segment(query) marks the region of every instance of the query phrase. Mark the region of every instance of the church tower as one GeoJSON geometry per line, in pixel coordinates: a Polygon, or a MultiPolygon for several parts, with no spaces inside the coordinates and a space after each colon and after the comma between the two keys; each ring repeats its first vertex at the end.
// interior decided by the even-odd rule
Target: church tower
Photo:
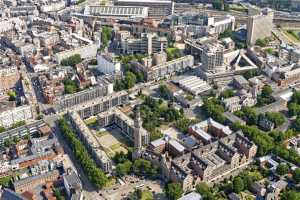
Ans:
{"type": "Polygon", "coordinates": [[[134,160],[139,158],[141,156],[142,146],[142,134],[141,130],[142,126],[142,121],[140,115],[140,111],[139,106],[137,106],[135,111],[134,128],[134,148],[133,155],[132,155],[134,160]]]}

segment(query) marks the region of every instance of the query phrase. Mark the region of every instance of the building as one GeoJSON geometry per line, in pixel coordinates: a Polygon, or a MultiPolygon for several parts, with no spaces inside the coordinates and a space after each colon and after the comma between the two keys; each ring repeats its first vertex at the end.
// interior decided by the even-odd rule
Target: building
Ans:
{"type": "Polygon", "coordinates": [[[150,81],[159,80],[164,78],[168,78],[177,72],[181,72],[185,71],[188,67],[192,67],[194,64],[194,57],[190,55],[186,55],[188,56],[181,57],[177,59],[166,62],[162,62],[162,64],[152,66],[152,62],[148,60],[149,64],[143,65],[137,62],[130,62],[134,65],[134,70],[139,71],[143,73],[146,80],[146,81],[150,81]]]}
{"type": "Polygon", "coordinates": [[[144,128],[137,124],[137,119],[134,120],[132,119],[117,108],[113,108],[105,112],[103,112],[97,115],[98,121],[100,127],[105,127],[113,125],[117,125],[121,130],[123,134],[136,144],[138,144],[138,149],[142,146],[147,146],[149,143],[149,134],[144,128]]]}
{"type": "Polygon", "coordinates": [[[204,71],[221,72],[225,71],[224,58],[224,46],[220,44],[216,43],[208,43],[204,45],[203,46],[201,57],[202,65],[201,67],[204,71]]]}
{"type": "Polygon", "coordinates": [[[25,106],[21,106],[7,109],[8,110],[0,110],[0,126],[7,128],[11,127],[13,124],[22,121],[26,121],[32,119],[33,119],[33,112],[31,106],[27,105],[23,105],[25,106]]]}
{"type": "Polygon", "coordinates": [[[102,147],[100,143],[96,137],[89,129],[83,121],[80,116],[77,112],[70,112],[69,115],[70,121],[73,127],[75,128],[76,132],[79,136],[85,145],[95,161],[103,170],[105,173],[111,172],[112,168],[112,163],[108,156],[107,155],[102,149],[102,147]]]}
{"type": "Polygon", "coordinates": [[[93,115],[95,115],[102,112],[105,112],[116,106],[118,106],[123,105],[128,103],[128,93],[125,91],[119,91],[121,92],[117,92],[113,93],[110,95],[94,99],[94,100],[84,103],[79,106],[75,106],[72,108],[78,112],[81,118],[85,119],[93,115]]]}
{"type": "Polygon", "coordinates": [[[148,13],[149,17],[154,17],[159,18],[165,16],[171,15],[173,12],[174,3],[170,0],[145,0],[141,1],[137,0],[115,0],[114,3],[114,5],[121,6],[139,6],[148,7],[149,9],[148,13]]]}
{"type": "Polygon", "coordinates": [[[97,55],[97,51],[98,47],[96,44],[85,44],[87,45],[82,45],[82,46],[71,49],[66,50],[59,52],[54,55],[56,62],[60,64],[62,60],[63,60],[72,56],[78,54],[80,55],[82,59],[88,59],[93,58],[97,55]]]}
{"type": "Polygon", "coordinates": [[[167,39],[168,38],[159,36],[155,33],[141,33],[141,34],[140,38],[136,38],[130,37],[121,39],[119,43],[121,53],[126,54],[135,54],[137,53],[150,55],[153,53],[161,52],[165,50],[167,47],[167,39]]]}
{"type": "Polygon", "coordinates": [[[144,18],[148,17],[148,7],[144,7],[140,6],[141,7],[135,6],[86,6],[84,11],[84,15],[89,15],[102,17],[128,18],[144,18]]]}
{"type": "Polygon", "coordinates": [[[104,83],[104,84],[85,90],[73,94],[69,94],[56,98],[53,104],[54,104],[54,108],[56,112],[60,112],[64,111],[64,110],[80,104],[88,102],[98,98],[101,97],[111,94],[113,91],[113,84],[111,83],[104,83]]]}
{"type": "Polygon", "coordinates": [[[120,72],[121,68],[121,63],[119,62],[114,61],[113,58],[107,55],[97,55],[97,70],[104,74],[114,74],[120,72]]]}
{"type": "Polygon", "coordinates": [[[260,15],[256,15],[252,16],[249,17],[247,23],[247,43],[251,45],[254,45],[258,39],[263,39],[267,37],[271,37],[272,35],[273,22],[273,18],[274,14],[272,10],[268,9],[264,9],[260,15]]]}
{"type": "Polygon", "coordinates": [[[150,149],[143,151],[142,157],[150,161],[155,165],[159,166],[163,177],[167,180],[180,183],[185,191],[191,190],[195,185],[201,182],[206,182],[210,184],[214,184],[237,175],[251,164],[255,157],[257,151],[257,147],[254,143],[244,136],[241,131],[239,131],[213,141],[209,144],[199,145],[192,148],[182,154],[178,154],[171,157],[168,152],[168,148],[165,149],[166,153],[161,154],[157,154],[150,149]]]}
{"type": "Polygon", "coordinates": [[[68,197],[73,200],[82,200],[83,198],[82,188],[82,184],[77,174],[73,171],[68,171],[67,173],[63,175],[63,178],[64,186],[66,190],[68,197]]]}
{"type": "Polygon", "coordinates": [[[188,129],[188,133],[204,143],[207,144],[213,141],[215,137],[218,138],[229,136],[232,132],[228,126],[225,126],[215,121],[211,118],[210,118],[206,120],[190,126],[188,129]]]}
{"type": "Polygon", "coordinates": [[[212,87],[205,81],[199,78],[200,77],[193,76],[189,76],[182,79],[178,80],[179,87],[180,87],[185,90],[189,92],[194,95],[197,95],[207,93],[210,91],[211,91],[212,87]]]}
{"type": "Polygon", "coordinates": [[[54,170],[36,176],[32,176],[22,179],[18,180],[13,183],[13,185],[15,192],[20,193],[22,193],[26,191],[30,191],[37,186],[41,184],[44,184],[49,181],[52,182],[57,180],[59,176],[59,172],[58,170],[54,170]]]}

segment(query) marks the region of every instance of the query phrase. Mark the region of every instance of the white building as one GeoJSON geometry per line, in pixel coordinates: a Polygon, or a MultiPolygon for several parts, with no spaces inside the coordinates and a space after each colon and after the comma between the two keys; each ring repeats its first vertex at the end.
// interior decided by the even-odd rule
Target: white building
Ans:
{"type": "Polygon", "coordinates": [[[110,56],[106,55],[97,55],[97,70],[98,70],[104,74],[113,74],[119,72],[120,72],[121,68],[121,63],[119,62],[115,62],[110,56]]]}
{"type": "Polygon", "coordinates": [[[189,76],[187,77],[182,79],[178,81],[179,86],[183,89],[186,90],[194,95],[198,95],[199,94],[204,93],[212,89],[210,85],[205,81],[199,78],[200,77],[193,76],[189,76]]]}
{"type": "Polygon", "coordinates": [[[33,115],[31,107],[27,105],[23,105],[25,106],[16,107],[12,109],[6,110],[2,112],[0,112],[0,126],[7,128],[11,126],[15,123],[21,121],[28,120],[33,118],[33,115]]]}

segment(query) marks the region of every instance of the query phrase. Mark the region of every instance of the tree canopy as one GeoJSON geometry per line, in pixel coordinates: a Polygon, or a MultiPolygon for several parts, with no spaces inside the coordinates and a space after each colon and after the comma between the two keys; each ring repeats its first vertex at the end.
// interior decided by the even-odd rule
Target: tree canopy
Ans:
{"type": "Polygon", "coordinates": [[[180,198],[182,196],[183,192],[183,191],[182,187],[180,183],[171,183],[167,184],[167,185],[165,189],[167,197],[171,200],[175,200],[180,198]]]}

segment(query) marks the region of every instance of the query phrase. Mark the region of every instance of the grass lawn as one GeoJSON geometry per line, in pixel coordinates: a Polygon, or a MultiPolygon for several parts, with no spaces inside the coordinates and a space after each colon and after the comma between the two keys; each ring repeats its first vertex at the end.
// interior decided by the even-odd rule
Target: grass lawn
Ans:
{"type": "Polygon", "coordinates": [[[296,42],[300,42],[300,40],[299,31],[295,30],[284,30],[284,34],[289,37],[292,41],[296,42]]]}
{"type": "Polygon", "coordinates": [[[106,136],[104,135],[111,134],[107,131],[100,131],[102,132],[98,132],[97,135],[101,137],[102,136],[106,136]]]}
{"type": "Polygon", "coordinates": [[[88,125],[92,125],[96,123],[97,123],[97,117],[93,116],[89,118],[84,120],[85,124],[88,125]]]}

